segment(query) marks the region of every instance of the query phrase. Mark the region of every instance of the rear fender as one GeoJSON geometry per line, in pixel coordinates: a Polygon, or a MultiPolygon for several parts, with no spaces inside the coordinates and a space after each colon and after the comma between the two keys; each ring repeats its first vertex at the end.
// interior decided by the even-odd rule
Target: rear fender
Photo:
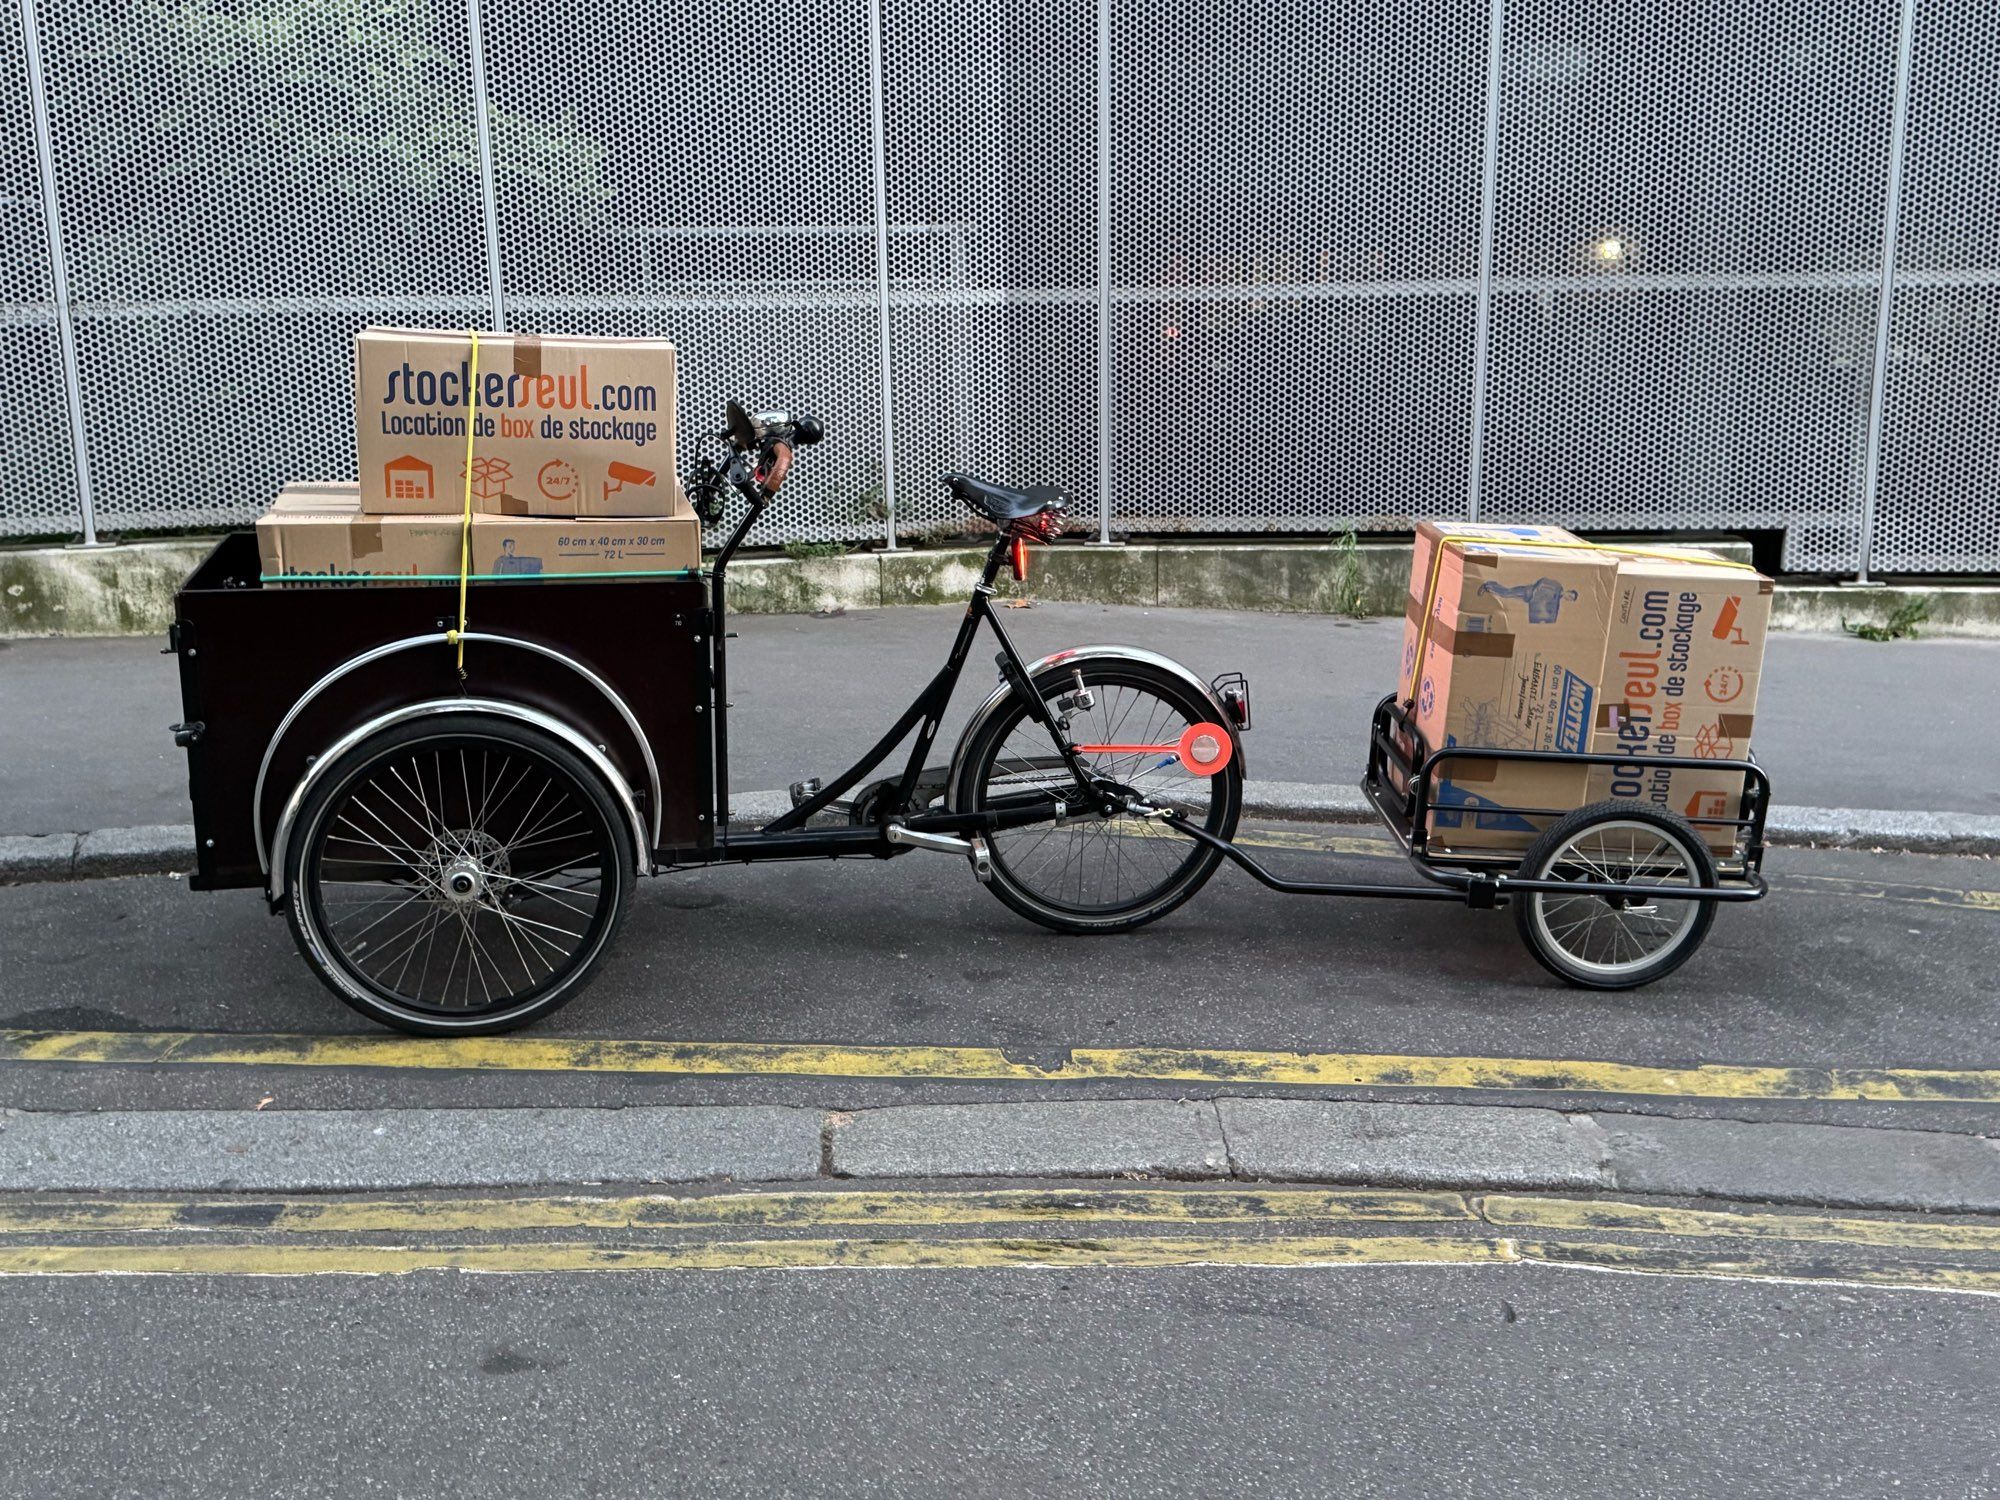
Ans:
{"type": "MultiPolygon", "coordinates": [[[[1209,683],[1174,659],[1142,648],[1119,645],[1093,645],[1055,652],[1032,663],[1027,672],[1032,681],[1039,683],[1045,674],[1092,662],[1123,660],[1144,664],[1174,675],[1210,704],[1211,719],[1230,733],[1232,756],[1241,767],[1242,743],[1233,718],[1209,683]]],[[[947,810],[958,811],[956,793],[965,758],[987,724],[998,714],[1014,692],[1013,684],[1003,680],[976,708],[953,753],[947,783],[947,810]]]]}

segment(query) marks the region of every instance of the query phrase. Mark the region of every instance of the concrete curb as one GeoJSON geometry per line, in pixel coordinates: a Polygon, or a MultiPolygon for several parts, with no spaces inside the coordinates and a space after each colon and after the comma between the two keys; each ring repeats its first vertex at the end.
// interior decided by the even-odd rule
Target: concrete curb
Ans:
{"type": "MultiPolygon", "coordinates": [[[[1968,813],[1798,807],[1775,807],[1766,826],[1769,841],[1776,845],[1985,856],[2000,855],[2000,817],[1968,813]]],[[[186,872],[195,864],[194,831],[188,824],[101,829],[83,834],[0,835],[0,885],[186,872]]],[[[1374,824],[1376,815],[1358,790],[1335,785],[1254,781],[1246,783],[1245,813],[1275,820],[1348,824],[1374,824]]],[[[763,822],[790,808],[789,794],[773,790],[733,794],[732,803],[738,824],[763,822]]],[[[841,822],[837,817],[815,818],[815,825],[841,822]]]]}
{"type": "Polygon", "coordinates": [[[443,1109],[279,1112],[191,1111],[0,1115],[0,1190],[317,1191],[452,1187],[526,1187],[598,1182],[775,1181],[814,1177],[821,1162],[822,1115],[816,1110],[767,1106],[722,1106],[699,1109],[443,1109]]]}
{"type": "Polygon", "coordinates": [[[844,1114],[781,1106],[309,1111],[188,1111],[0,1114],[0,1191],[325,1191],[739,1181],[1165,1178],[1486,1190],[1605,1191],[1852,1209],[2000,1213],[2000,1142],[1976,1135],[1849,1126],[1564,1113],[1533,1107],[1343,1102],[1260,1097],[1203,1101],[1127,1100],[895,1106],[844,1114]]]}
{"type": "Polygon", "coordinates": [[[1131,1173],[1172,1178],[1209,1178],[1228,1175],[1228,1152],[1215,1108],[1204,1102],[1160,1100],[1108,1100],[1015,1104],[902,1106],[834,1117],[828,1141],[832,1175],[848,1177],[1097,1177],[1131,1173]]]}

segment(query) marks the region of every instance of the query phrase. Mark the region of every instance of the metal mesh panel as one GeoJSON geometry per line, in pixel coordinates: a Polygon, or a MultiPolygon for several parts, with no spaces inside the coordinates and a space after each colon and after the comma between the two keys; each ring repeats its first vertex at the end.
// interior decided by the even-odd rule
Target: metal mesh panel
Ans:
{"type": "MultiPolygon", "coordinates": [[[[1117,531],[1316,531],[1462,513],[1477,441],[1483,514],[1605,528],[1785,528],[1788,568],[1847,572],[1860,563],[1901,0],[1650,8],[1625,0],[1508,0],[1503,37],[1486,362],[1476,370],[1490,0],[1350,0],[1293,10],[1114,0],[1112,48],[1112,524],[1117,531]]],[[[246,520],[284,479],[352,475],[348,339],[364,324],[487,325],[492,302],[465,0],[37,0],[99,525],[109,530],[246,520]]],[[[810,40],[778,59],[747,44],[742,13],[600,0],[482,0],[497,249],[508,321],[527,330],[669,335],[682,349],[682,433],[714,428],[725,396],[820,410],[830,431],[756,539],[873,539],[886,519],[866,0],[791,0],[757,18],[759,36],[810,40]]],[[[883,0],[890,321],[900,522],[906,534],[951,534],[966,522],[934,481],[948,468],[1069,486],[1086,518],[1097,506],[1096,0],[883,0]]],[[[1974,0],[1922,0],[1915,38],[1872,545],[1878,572],[2000,568],[2000,11],[1974,0]]],[[[0,456],[0,535],[68,535],[79,515],[17,12],[0,24],[0,388],[11,422],[0,456]]]]}
{"type": "Polygon", "coordinates": [[[1409,516],[1461,513],[1468,460],[1473,291],[1478,262],[1487,6],[1369,3],[1297,8],[1119,1],[1114,39],[1115,525],[1132,531],[1407,526],[1409,516]]]}
{"type": "Polygon", "coordinates": [[[1857,490],[1865,460],[1877,295],[1861,287],[1751,288],[1678,286],[1495,292],[1482,520],[1554,521],[1584,530],[1787,527],[1787,562],[1859,557],[1861,509],[1857,490]]]}
{"type": "Polygon", "coordinates": [[[809,46],[747,47],[743,12],[725,7],[636,6],[604,0],[555,7],[530,0],[488,0],[483,7],[488,90],[497,114],[565,145],[570,177],[553,185],[526,173],[499,175],[501,254],[510,322],[526,330],[659,335],[675,340],[680,363],[679,424],[687,450],[695,434],[720,428],[726,398],[820,413],[829,436],[802,464],[754,539],[849,539],[881,535],[881,420],[865,6],[858,0],[794,0],[759,13],[755,31],[772,39],[809,39],[809,46]]]}
{"type": "Polygon", "coordinates": [[[1095,5],[1092,0],[1024,0],[1020,3],[889,0],[884,17],[886,152],[900,530],[905,534],[964,532],[972,519],[937,483],[941,474],[958,469],[1003,482],[1062,484],[1073,496],[1076,525],[1096,515],[1095,5]]]}
{"type": "Polygon", "coordinates": [[[1873,567],[1880,572],[1944,572],[2000,569],[2000,12],[1991,5],[1945,5],[1929,0],[1917,10],[1887,377],[1873,567]]]}
{"type": "Polygon", "coordinates": [[[357,328],[386,321],[458,326],[484,321],[478,197],[463,9],[445,0],[253,0],[228,5],[159,0],[46,0],[40,13],[99,526],[111,529],[226,522],[252,517],[285,479],[352,476],[350,338],[357,328]]]}
{"type": "Polygon", "coordinates": [[[6,412],[6,433],[0,444],[0,535],[67,535],[80,527],[77,490],[66,428],[67,414],[60,370],[57,328],[28,95],[25,43],[18,10],[10,5],[0,24],[0,409],[6,412]]]}
{"type": "Polygon", "coordinates": [[[1517,0],[1506,9],[1482,516],[1557,520],[1578,527],[1788,528],[1788,567],[1851,568],[1858,558],[1897,28],[1894,0],[1835,7],[1808,0],[1746,8],[1621,6],[1576,0],[1517,0]]]}

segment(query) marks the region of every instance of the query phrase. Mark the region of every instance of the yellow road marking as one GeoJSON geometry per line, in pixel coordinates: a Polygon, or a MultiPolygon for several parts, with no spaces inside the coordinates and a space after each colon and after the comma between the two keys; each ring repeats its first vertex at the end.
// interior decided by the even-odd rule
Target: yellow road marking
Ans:
{"type": "Polygon", "coordinates": [[[1946,1219],[1876,1219],[1816,1214],[1698,1210],[1634,1203],[1495,1195],[1479,1200],[1483,1218],[1497,1227],[1517,1226],[1580,1231],[1621,1231],[1698,1238],[1724,1238],[1862,1245],[1943,1252],[1968,1252],[2000,1255],[2000,1223],[1959,1223],[1946,1219]]]}
{"type": "Polygon", "coordinates": [[[1839,1261],[1752,1255],[1690,1254],[1677,1248],[1605,1242],[1523,1242],[1512,1242],[1514,1257],[1523,1262],[1562,1267],[1737,1280],[1854,1284],[1901,1289],[1964,1292],[2000,1296],[2000,1269],[1914,1263],[1894,1264],[1851,1264],[1839,1261]]]}
{"type": "Polygon", "coordinates": [[[752,1224],[771,1229],[842,1225],[927,1226],[1003,1223],[1150,1223],[1204,1224],[1329,1222],[1468,1221],[1476,1218],[1465,1198],[1457,1193],[1356,1190],[1190,1190],[1114,1189],[965,1192],[845,1191],[717,1194],[701,1196],[406,1198],[204,1198],[175,1200],[90,1198],[0,1199],[0,1233],[154,1232],[255,1233],[499,1233],[571,1229],[657,1229],[752,1224]]]}
{"type": "Polygon", "coordinates": [[[1370,1235],[1366,1236],[1121,1237],[1105,1239],[790,1239],[623,1246],[570,1242],[451,1246],[342,1244],[174,1243],[46,1244],[0,1246],[0,1274],[180,1274],[225,1275],[399,1274],[425,1270],[512,1272],[850,1268],[1160,1267],[1204,1265],[1293,1266],[1489,1263],[1511,1258],[1505,1241],[1370,1235]]]}
{"type": "Polygon", "coordinates": [[[1528,1263],[1570,1269],[1866,1285],[2000,1295],[2000,1224],[1731,1210],[1689,1210],[1644,1203],[1374,1190],[1109,1188],[1076,1190],[751,1192],[684,1197],[666,1195],[438,1198],[21,1198],[0,1202],[0,1275],[397,1275],[429,1270],[530,1274],[623,1271],[935,1268],[1311,1267],[1528,1263]],[[937,1232],[1006,1222],[1041,1226],[1049,1233],[965,1236],[937,1232]],[[835,1226],[900,1232],[819,1238],[772,1236],[767,1232],[835,1226]],[[1324,1233],[1338,1221],[1381,1223],[1383,1233],[1324,1233]],[[715,1228],[765,1232],[737,1240],[706,1235],[715,1228]],[[1526,1225],[1551,1233],[1526,1241],[1507,1232],[1526,1225]],[[1190,1229],[1185,1235],[1145,1232],[1156,1223],[1190,1229]]]}
{"type": "Polygon", "coordinates": [[[191,1275],[218,1276],[397,1275],[441,1270],[509,1274],[656,1271],[848,1269],[1155,1268],[1214,1266],[1305,1268],[1519,1264],[1754,1281],[1816,1282],[2000,1295],[2000,1269],[1955,1265],[1872,1263],[1753,1254],[1721,1254],[1668,1245],[1472,1238],[1433,1233],[1409,1235],[1311,1236],[1116,1236],[1100,1238],[787,1239],[640,1244],[552,1241],[464,1245],[182,1241],[0,1244],[0,1275],[191,1275]]]}
{"type": "Polygon", "coordinates": [[[1473,1202],[1459,1193],[1355,1189],[1110,1189],[1013,1189],[975,1192],[846,1190],[601,1196],[358,1197],[0,1198],[0,1235],[175,1233],[276,1235],[381,1233],[502,1235],[538,1231],[591,1230],[657,1231],[724,1227],[786,1229],[838,1226],[947,1227],[1008,1223],[1111,1227],[1136,1224],[1295,1226],[1306,1222],[1469,1223],[1572,1231],[1855,1245],[2000,1256],[2000,1223],[1923,1217],[1877,1218],[1752,1210],[1699,1210],[1645,1203],[1490,1193],[1473,1202]]]}
{"type": "Polygon", "coordinates": [[[1043,1082],[1136,1081],[1555,1092],[1688,1098],[2000,1103],[2000,1069],[1812,1068],[1716,1063],[1673,1067],[1598,1060],[1132,1047],[1071,1049],[1067,1061],[1049,1067],[1010,1059],[997,1047],[877,1046],[577,1039],[523,1035],[457,1039],[289,1034],[0,1030],[0,1062],[519,1071],[1043,1082]]]}

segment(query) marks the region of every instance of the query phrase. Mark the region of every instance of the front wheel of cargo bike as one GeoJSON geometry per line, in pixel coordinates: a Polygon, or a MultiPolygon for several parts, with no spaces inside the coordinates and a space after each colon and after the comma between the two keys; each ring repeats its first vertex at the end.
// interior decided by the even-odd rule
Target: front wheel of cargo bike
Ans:
{"type": "Polygon", "coordinates": [[[605,953],[629,900],[636,865],[628,823],[596,771],[558,739],[510,720],[474,714],[406,723],[359,744],[319,779],[301,806],[285,865],[292,936],[308,963],[336,996],[373,1021],[420,1036],[467,1036],[507,1031],[546,1017],[581,991],[605,953]]]}
{"type": "MultiPolygon", "coordinates": [[[[1624,990],[1646,985],[1677,969],[1697,952],[1713,923],[1716,902],[1694,898],[1656,899],[1533,892],[1512,897],[1518,930],[1527,948],[1545,968],[1575,986],[1600,990],[1624,990]]],[[[1546,829],[1528,849],[1518,873],[1524,879],[1661,887],[1714,888],[1718,883],[1713,857],[1687,821],[1642,802],[1610,799],[1571,812],[1546,829]]]]}
{"type": "MultiPolygon", "coordinates": [[[[1043,926],[1073,935],[1129,932],[1169,913],[1195,894],[1220,865],[1222,854],[1155,822],[1123,814],[1105,820],[1094,813],[991,835],[991,891],[1009,907],[1043,926]]],[[[1216,722],[1215,704],[1182,677],[1135,658],[1102,657],[1046,669],[1034,685],[1052,714],[1067,711],[1071,744],[1164,745],[1175,743],[1193,725],[1216,722]],[[1079,676],[1092,701],[1086,708],[1075,700],[1079,676]]],[[[1027,794],[1075,799],[1077,788],[1043,728],[1017,695],[1006,702],[966,748],[951,805],[962,811],[981,811],[1027,794]]],[[[1090,771],[1130,788],[1155,806],[1177,808],[1189,823],[1225,840],[1233,835],[1241,811],[1243,779],[1240,757],[1235,754],[1212,776],[1193,775],[1173,755],[1109,749],[1080,756],[1090,771]]]]}

